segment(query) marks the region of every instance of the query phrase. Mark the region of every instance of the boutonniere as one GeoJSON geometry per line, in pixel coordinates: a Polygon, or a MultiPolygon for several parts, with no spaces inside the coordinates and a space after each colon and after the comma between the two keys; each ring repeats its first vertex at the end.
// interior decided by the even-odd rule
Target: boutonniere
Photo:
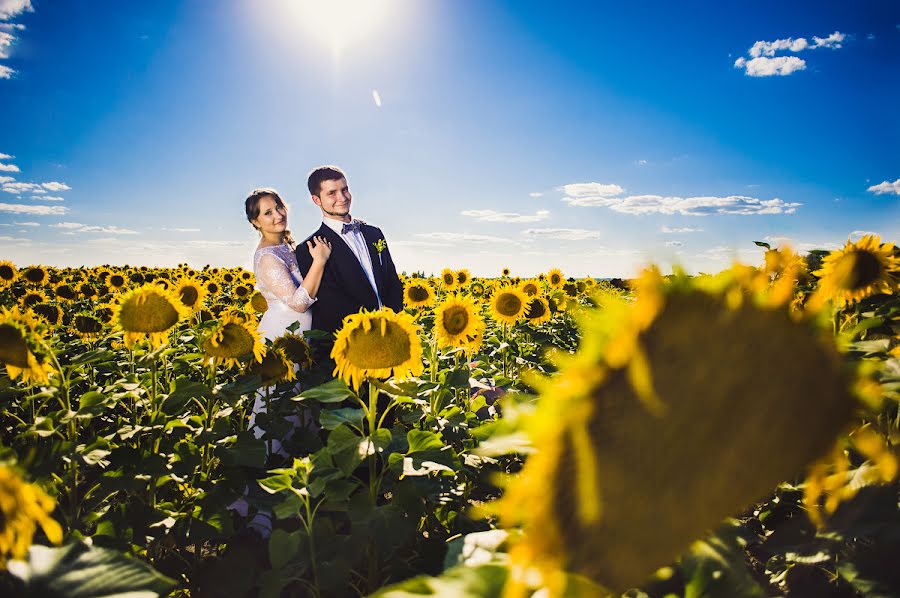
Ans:
{"type": "Polygon", "coordinates": [[[380,265],[383,265],[382,257],[382,253],[387,247],[386,241],[382,238],[373,243],[378,255],[380,265]]]}

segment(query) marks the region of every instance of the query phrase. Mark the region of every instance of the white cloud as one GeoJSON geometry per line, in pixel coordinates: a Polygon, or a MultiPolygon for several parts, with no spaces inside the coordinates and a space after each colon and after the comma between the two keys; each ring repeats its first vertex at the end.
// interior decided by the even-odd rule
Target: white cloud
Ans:
{"type": "Polygon", "coordinates": [[[651,195],[600,198],[594,197],[583,198],[571,197],[562,198],[570,205],[584,207],[607,207],[618,212],[632,214],[677,214],[695,216],[704,216],[714,214],[747,215],[768,214],[789,214],[795,212],[800,203],[788,203],[778,198],[767,200],[743,196],[714,197],[714,196],[686,197],[651,195]]]}
{"type": "Polygon", "coordinates": [[[785,76],[806,68],[806,62],[802,59],[792,56],[781,56],[773,58],[759,57],[750,60],[746,60],[742,57],[736,60],[734,64],[734,68],[744,68],[747,76],[761,77],[777,75],[778,76],[785,76]]]}
{"type": "Polygon", "coordinates": [[[648,161],[645,159],[639,159],[634,162],[634,164],[639,166],[643,166],[648,164],[648,161]]]}
{"type": "Polygon", "coordinates": [[[624,192],[624,188],[616,184],[604,184],[592,182],[593,183],[576,183],[564,185],[562,189],[568,197],[577,198],[584,198],[607,197],[619,195],[624,192]]]}
{"type": "Polygon", "coordinates": [[[14,177],[8,176],[0,176],[0,185],[3,185],[7,183],[15,181],[14,177]]]}
{"type": "Polygon", "coordinates": [[[96,233],[120,235],[130,235],[139,234],[138,232],[130,229],[121,228],[116,226],[104,226],[86,225],[74,222],[60,222],[62,223],[51,224],[50,228],[57,228],[66,229],[72,232],[83,233],[96,233]]]}
{"type": "Polygon", "coordinates": [[[30,240],[29,239],[10,237],[12,236],[0,236],[0,242],[30,242],[30,240]]]}
{"type": "Polygon", "coordinates": [[[12,34],[6,31],[0,30],[0,59],[5,59],[10,57],[9,50],[11,47],[15,38],[12,34]]]}
{"type": "Polygon", "coordinates": [[[452,243],[472,243],[476,244],[491,243],[501,243],[506,244],[515,242],[508,238],[492,236],[465,233],[445,232],[433,232],[429,233],[419,233],[414,236],[433,241],[442,241],[452,243]]]}
{"type": "Polygon", "coordinates": [[[48,182],[46,183],[42,183],[42,186],[46,189],[50,191],[57,192],[72,189],[64,183],[56,182],[48,182]]]}
{"type": "Polygon", "coordinates": [[[680,247],[684,246],[684,243],[680,241],[666,241],[664,246],[671,247],[680,247]]]}
{"type": "Polygon", "coordinates": [[[382,101],[380,95],[380,94],[377,89],[373,89],[372,91],[372,95],[374,103],[375,103],[376,107],[380,108],[382,105],[382,101]]]}
{"type": "Polygon", "coordinates": [[[47,201],[64,201],[63,197],[44,195],[46,196],[32,196],[32,200],[47,201]]]}
{"type": "Polygon", "coordinates": [[[183,233],[194,232],[200,232],[201,229],[197,228],[170,228],[164,227],[161,229],[167,231],[183,233]]]}
{"type": "Polygon", "coordinates": [[[17,71],[4,65],[0,64],[0,79],[11,79],[13,74],[17,71]]]}
{"type": "Polygon", "coordinates": [[[33,8],[31,4],[31,0],[0,0],[0,21],[6,21],[24,12],[33,12],[33,8]]]}
{"type": "Polygon", "coordinates": [[[19,167],[14,164],[10,164],[0,163],[0,172],[20,172],[19,167]]]}
{"type": "Polygon", "coordinates": [[[550,210],[538,210],[534,215],[527,215],[505,212],[500,212],[493,210],[465,210],[460,214],[475,218],[479,220],[490,222],[519,223],[529,223],[543,221],[550,217],[550,210]]]}
{"type": "Polygon", "coordinates": [[[542,228],[540,229],[526,229],[522,234],[528,237],[539,239],[547,239],[576,241],[600,238],[600,232],[585,229],[563,228],[542,228]]]}
{"type": "Polygon", "coordinates": [[[248,244],[240,241],[229,241],[207,240],[194,240],[192,241],[187,241],[187,245],[194,248],[221,248],[244,247],[248,244]]]}
{"type": "Polygon", "coordinates": [[[40,215],[63,215],[69,211],[67,207],[59,206],[29,205],[0,203],[0,212],[5,212],[21,214],[40,215]]]}
{"type": "Polygon", "coordinates": [[[890,194],[900,195],[900,179],[898,179],[893,182],[885,181],[879,184],[871,186],[866,190],[871,192],[877,195],[890,194]]]}
{"type": "Polygon", "coordinates": [[[2,153],[0,153],[0,160],[5,160],[14,159],[14,156],[8,154],[2,153]]]}
{"type": "Polygon", "coordinates": [[[813,37],[814,43],[811,48],[819,48],[821,47],[835,49],[841,48],[846,36],[845,34],[836,31],[825,38],[813,37]]]}
{"type": "Polygon", "coordinates": [[[686,227],[676,228],[672,228],[664,225],[660,228],[660,232],[670,234],[690,233],[699,232],[703,232],[703,229],[697,228],[686,227]]]}
{"type": "Polygon", "coordinates": [[[775,56],[776,52],[783,51],[799,52],[808,48],[810,43],[803,37],[795,39],[791,38],[776,40],[772,42],[758,41],[751,47],[748,53],[752,57],[766,56],[771,57],[775,56]]]}
{"type": "Polygon", "coordinates": [[[36,222],[14,222],[15,225],[19,226],[36,227],[40,226],[40,224],[36,222]]]}
{"type": "Polygon", "coordinates": [[[856,238],[857,240],[862,237],[867,235],[880,236],[879,234],[873,231],[859,230],[854,230],[848,235],[852,238],[856,238]]]}
{"type": "Polygon", "coordinates": [[[528,194],[530,195],[528,196],[535,198],[543,196],[543,193],[541,192],[532,192],[528,194]]]}
{"type": "Polygon", "coordinates": [[[40,189],[40,186],[34,183],[18,182],[9,182],[7,183],[3,183],[2,190],[5,192],[13,194],[19,194],[29,192],[33,193],[40,189]]]}

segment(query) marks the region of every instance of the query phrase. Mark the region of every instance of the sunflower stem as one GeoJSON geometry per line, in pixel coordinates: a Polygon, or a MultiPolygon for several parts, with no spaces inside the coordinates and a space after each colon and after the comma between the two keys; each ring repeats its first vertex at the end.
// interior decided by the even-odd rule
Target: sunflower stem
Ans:
{"type": "MultiPolygon", "coordinates": [[[[368,470],[369,474],[369,485],[370,503],[373,509],[377,507],[378,487],[381,481],[376,478],[376,451],[374,442],[377,423],[377,406],[378,392],[373,381],[368,380],[368,407],[367,411],[369,440],[372,453],[369,458],[368,470]]],[[[369,539],[368,554],[368,585],[370,590],[376,589],[377,565],[377,554],[374,537],[369,539]]]]}

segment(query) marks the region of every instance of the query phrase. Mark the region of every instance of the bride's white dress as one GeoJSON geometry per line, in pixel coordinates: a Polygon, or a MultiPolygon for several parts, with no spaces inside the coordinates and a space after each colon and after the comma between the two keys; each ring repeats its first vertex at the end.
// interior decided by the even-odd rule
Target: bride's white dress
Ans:
{"type": "MultiPolygon", "coordinates": [[[[289,326],[299,322],[299,326],[293,332],[302,335],[304,331],[310,330],[312,325],[312,315],[309,308],[315,301],[301,284],[303,279],[292,248],[286,244],[257,248],[254,257],[254,273],[256,277],[256,288],[267,300],[268,308],[260,320],[258,329],[262,337],[271,341],[285,334],[289,326]]],[[[256,415],[266,412],[265,390],[256,394],[249,425],[258,439],[265,433],[255,425],[256,415]]],[[[272,440],[272,452],[280,452],[281,444],[278,440],[272,440]]],[[[296,426],[300,424],[299,418],[292,418],[296,426]]]]}

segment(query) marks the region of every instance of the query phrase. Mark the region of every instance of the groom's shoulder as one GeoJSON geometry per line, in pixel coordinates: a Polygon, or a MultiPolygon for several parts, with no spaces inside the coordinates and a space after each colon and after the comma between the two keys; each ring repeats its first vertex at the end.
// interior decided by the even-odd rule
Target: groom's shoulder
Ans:
{"type": "Polygon", "coordinates": [[[368,223],[364,221],[360,221],[361,228],[362,227],[368,229],[372,230],[370,231],[381,233],[381,229],[378,227],[372,224],[368,223]]]}

